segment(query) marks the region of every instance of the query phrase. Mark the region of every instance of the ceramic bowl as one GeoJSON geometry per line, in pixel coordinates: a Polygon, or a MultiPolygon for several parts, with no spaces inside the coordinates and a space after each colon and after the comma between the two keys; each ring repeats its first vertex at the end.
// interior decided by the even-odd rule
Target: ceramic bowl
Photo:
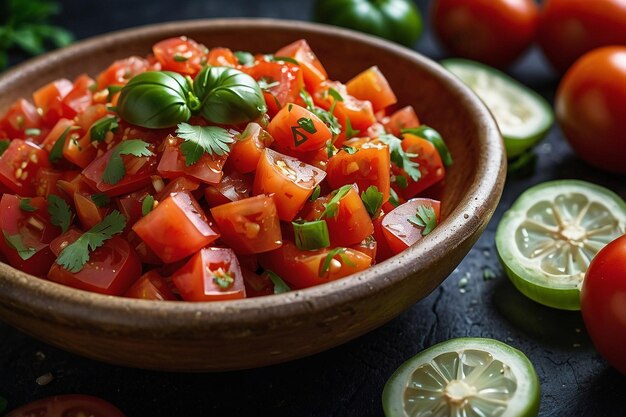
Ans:
{"type": "Polygon", "coordinates": [[[66,350],[98,360],[132,367],[181,371],[216,371],[257,367],[304,357],[342,344],[384,324],[433,291],[454,269],[468,252],[488,223],[500,198],[505,176],[505,154],[497,126],[486,108],[472,92],[435,63],[413,51],[380,39],[333,27],[292,21],[229,19],[188,21],[153,25],[99,36],[30,61],[0,75],[0,114],[18,97],[28,97],[38,87],[57,78],[72,78],[84,72],[94,76],[114,60],[134,54],[145,56],[155,42],[173,36],[186,35],[208,46],[225,46],[237,51],[272,52],[296,39],[305,38],[328,70],[331,78],[344,81],[371,65],[378,65],[397,94],[400,103],[413,105],[422,122],[435,127],[444,137],[454,158],[454,165],[449,169],[442,199],[442,222],[433,232],[408,250],[361,273],[316,287],[274,296],[223,302],[155,302],[107,296],[77,290],[31,276],[0,263],[0,319],[25,333],[66,350]]]}

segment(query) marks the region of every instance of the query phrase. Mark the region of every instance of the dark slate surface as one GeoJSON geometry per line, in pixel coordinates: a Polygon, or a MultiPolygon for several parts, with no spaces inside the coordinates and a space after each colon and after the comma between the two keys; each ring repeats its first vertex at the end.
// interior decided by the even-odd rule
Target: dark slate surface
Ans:
{"type": "MultiPolygon", "coordinates": [[[[136,370],[102,364],[70,354],[44,344],[0,323],[0,395],[8,399],[10,409],[30,401],[55,394],[76,393],[96,395],[114,402],[129,416],[256,416],[260,415],[312,417],[382,416],[380,397],[385,381],[401,363],[426,347],[449,338],[467,336],[496,338],[522,350],[535,365],[542,387],[541,416],[565,417],[590,416],[625,416],[623,402],[626,397],[626,378],[611,368],[595,352],[587,336],[579,313],[556,311],[536,304],[519,294],[504,276],[495,254],[494,235],[498,219],[521,192],[533,184],[556,178],[579,178],[605,185],[626,198],[626,186],[622,178],[603,173],[580,162],[569,148],[557,127],[537,149],[539,160],[534,176],[508,181],[499,207],[487,230],[463,262],[435,292],[386,325],[348,344],[309,358],[263,369],[217,374],[173,374],[136,370]],[[47,386],[38,386],[36,377],[50,371],[55,379],[47,386]],[[484,280],[485,270],[494,271],[495,279],[484,280]],[[463,289],[458,282],[465,277],[469,282],[463,289]]],[[[247,0],[108,1],[62,0],[66,12],[56,20],[82,38],[117,29],[161,21],[211,17],[258,16],[309,20],[311,1],[247,0]]],[[[511,69],[513,75],[551,99],[558,80],[534,49],[511,69]]],[[[428,32],[417,45],[417,50],[433,58],[443,57],[428,32]]],[[[429,1],[418,1],[424,12],[429,1]]]]}

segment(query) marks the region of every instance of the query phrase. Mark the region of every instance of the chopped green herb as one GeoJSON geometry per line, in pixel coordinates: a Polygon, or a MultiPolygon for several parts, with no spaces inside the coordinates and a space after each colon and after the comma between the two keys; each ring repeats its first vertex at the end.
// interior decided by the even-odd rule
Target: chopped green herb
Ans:
{"type": "Polygon", "coordinates": [[[272,282],[274,286],[274,294],[279,294],[289,292],[291,291],[291,289],[284,281],[281,277],[272,271],[270,270],[266,270],[267,275],[268,277],[272,282]]]}
{"type": "Polygon", "coordinates": [[[234,54],[237,59],[239,64],[242,65],[249,65],[253,64],[255,60],[254,55],[249,52],[243,51],[235,51],[234,54]]]}
{"type": "Polygon", "coordinates": [[[124,87],[120,85],[119,85],[111,85],[107,87],[108,93],[107,101],[111,102],[110,101],[114,98],[112,97],[124,87]]]}
{"type": "Polygon", "coordinates": [[[280,85],[280,82],[273,79],[274,78],[268,77],[263,77],[257,81],[258,84],[261,89],[266,91],[272,88],[280,85]]]}
{"type": "Polygon", "coordinates": [[[378,139],[389,146],[391,162],[395,164],[399,168],[403,169],[413,181],[417,181],[421,178],[421,174],[418,163],[410,159],[418,156],[415,154],[405,152],[402,147],[402,141],[398,138],[390,134],[382,134],[378,139]]]}
{"type": "Polygon", "coordinates": [[[345,130],[346,140],[350,139],[358,135],[361,132],[358,130],[354,130],[352,127],[351,122],[349,118],[346,118],[345,125],[346,123],[345,130]]]}
{"type": "Polygon", "coordinates": [[[294,232],[296,246],[301,250],[314,250],[328,247],[330,244],[328,228],[325,220],[316,220],[318,221],[304,222],[294,221],[292,224],[294,232]]]}
{"type": "Polygon", "coordinates": [[[437,221],[434,210],[431,206],[421,205],[417,207],[417,211],[416,215],[412,216],[407,219],[408,222],[417,227],[423,227],[422,234],[424,237],[431,232],[437,225],[437,221]]]}
{"type": "Polygon", "coordinates": [[[181,144],[180,149],[185,158],[185,162],[186,166],[194,165],[206,153],[215,156],[222,156],[229,153],[230,149],[228,145],[235,142],[234,135],[227,130],[223,128],[215,126],[195,126],[185,123],[179,123],[175,134],[186,142],[181,144]]]}
{"type": "Polygon", "coordinates": [[[352,185],[345,185],[334,191],[333,195],[329,201],[324,204],[325,209],[318,218],[318,220],[322,220],[324,218],[332,218],[336,216],[338,212],[340,201],[344,197],[345,197],[352,188],[352,185]]]}
{"type": "Polygon", "coordinates": [[[23,211],[29,212],[33,212],[37,210],[37,209],[30,204],[31,200],[30,198],[23,198],[21,199],[20,200],[20,209],[23,211]]]}
{"type": "Polygon", "coordinates": [[[3,140],[5,139],[1,140],[0,141],[0,156],[4,153],[9,146],[10,145],[10,141],[8,140],[3,140]]]}
{"type": "Polygon", "coordinates": [[[396,191],[392,188],[391,187],[390,192],[389,203],[394,207],[398,207],[400,204],[399,196],[397,195],[396,191]]]}
{"type": "Polygon", "coordinates": [[[132,155],[138,157],[148,157],[153,155],[149,148],[150,144],[142,140],[136,139],[131,139],[122,142],[115,147],[110,155],[109,160],[103,173],[102,178],[105,183],[113,185],[118,183],[126,174],[126,169],[123,161],[121,157],[123,155],[132,155]]]}
{"type": "Polygon", "coordinates": [[[383,193],[381,193],[375,185],[370,185],[365,191],[361,193],[361,198],[363,202],[366,209],[370,215],[372,217],[376,216],[382,206],[383,202],[383,193]]]}
{"type": "Polygon", "coordinates": [[[2,230],[4,236],[7,243],[11,248],[15,249],[22,260],[27,260],[33,256],[37,252],[35,248],[27,247],[25,245],[20,234],[10,235],[4,230],[2,230]]]}
{"type": "Polygon", "coordinates": [[[343,247],[337,247],[330,250],[324,260],[321,267],[320,271],[319,276],[322,276],[329,272],[331,263],[333,259],[338,256],[340,257],[342,263],[347,266],[354,267],[357,265],[345,255],[347,248],[343,247]]]}
{"type": "Polygon", "coordinates": [[[50,215],[50,220],[53,225],[60,227],[63,233],[67,231],[69,227],[72,222],[73,216],[72,212],[69,206],[65,200],[58,196],[51,194],[47,197],[48,208],[48,212],[50,215]]]}
{"type": "Polygon", "coordinates": [[[28,129],[27,129],[23,132],[28,136],[37,136],[41,134],[41,130],[37,128],[30,128],[28,129]]]}
{"type": "Polygon", "coordinates": [[[315,106],[312,98],[306,89],[302,88],[300,92],[300,96],[303,100],[307,109],[317,116],[329,129],[334,136],[338,136],[341,132],[341,126],[337,118],[332,114],[334,107],[335,101],[328,112],[320,107],[315,106]]]}
{"type": "Polygon", "coordinates": [[[184,62],[188,61],[189,58],[177,53],[176,52],[173,56],[173,60],[176,62],[184,62]]]}
{"type": "Polygon", "coordinates": [[[110,131],[115,132],[119,126],[118,119],[113,116],[106,116],[93,123],[90,129],[90,137],[92,141],[100,142],[106,139],[106,134],[110,131]]]}
{"type": "Polygon", "coordinates": [[[328,95],[332,97],[335,101],[339,102],[343,102],[344,100],[341,94],[336,90],[332,88],[329,88],[328,91],[328,95]]]}
{"type": "Polygon", "coordinates": [[[110,203],[110,199],[106,194],[102,193],[99,193],[91,195],[91,199],[97,207],[101,208],[109,204],[110,203]]]}
{"type": "Polygon", "coordinates": [[[326,147],[326,151],[328,158],[330,158],[334,156],[337,151],[337,149],[334,145],[332,140],[329,139],[326,143],[325,145],[326,147]]]}
{"type": "Polygon", "coordinates": [[[154,202],[155,200],[153,196],[149,195],[148,195],[143,199],[142,204],[142,215],[145,216],[152,211],[152,210],[154,206],[154,202]]]}
{"type": "Polygon", "coordinates": [[[351,155],[356,153],[357,151],[358,153],[358,148],[357,148],[350,146],[344,145],[340,150],[344,151],[349,154],[351,155]]]}
{"type": "Polygon", "coordinates": [[[234,283],[234,278],[229,272],[225,271],[221,267],[212,273],[214,274],[213,281],[219,288],[224,290],[230,288],[234,283]]]}
{"type": "Polygon", "coordinates": [[[312,119],[310,118],[303,117],[299,119],[298,118],[297,124],[301,127],[307,132],[312,134],[317,132],[317,130],[312,119]]]}
{"type": "Polygon", "coordinates": [[[295,59],[291,57],[278,56],[270,55],[265,55],[265,59],[270,62],[285,62],[290,63],[295,65],[299,65],[299,62],[295,59]]]}
{"type": "Polygon", "coordinates": [[[422,125],[416,128],[406,128],[401,130],[401,134],[412,134],[419,137],[427,140],[433,144],[437,150],[445,166],[451,166],[453,163],[453,159],[444,141],[439,132],[432,128],[426,125],[422,125]]]}
{"type": "Polygon", "coordinates": [[[313,201],[320,197],[321,192],[321,188],[320,185],[317,185],[313,191],[313,192],[308,200],[313,201]]]}
{"type": "Polygon", "coordinates": [[[121,233],[124,229],[126,225],[126,219],[119,211],[114,210],[100,222],[83,234],[74,242],[68,245],[62,250],[55,262],[73,273],[79,272],[88,261],[90,257],[90,253],[104,244],[104,243],[115,235],[121,233]]]}
{"type": "Polygon", "coordinates": [[[404,189],[408,187],[408,182],[407,178],[402,175],[395,175],[394,178],[394,183],[398,185],[399,188],[404,189]]]}
{"type": "Polygon", "coordinates": [[[54,164],[58,162],[63,156],[63,150],[65,143],[67,137],[72,128],[71,126],[68,126],[55,142],[49,154],[49,161],[54,164]]]}

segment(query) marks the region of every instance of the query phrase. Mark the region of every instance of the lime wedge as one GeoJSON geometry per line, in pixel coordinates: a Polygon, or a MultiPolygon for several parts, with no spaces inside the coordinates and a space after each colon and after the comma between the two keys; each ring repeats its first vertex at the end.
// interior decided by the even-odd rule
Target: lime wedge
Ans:
{"type": "Polygon", "coordinates": [[[514,157],[533,147],[547,134],[554,121],[554,114],[548,102],[541,96],[504,73],[496,69],[477,62],[463,59],[447,59],[440,62],[444,67],[459,78],[472,89],[485,104],[493,115],[498,125],[503,138],[508,158],[514,157]]]}
{"type": "Polygon", "coordinates": [[[522,352],[497,340],[477,338],[457,338],[440,343],[421,352],[400,366],[387,382],[383,392],[383,407],[386,417],[524,417],[537,416],[540,402],[540,385],[533,365],[522,352]]]}
{"type": "Polygon", "coordinates": [[[608,243],[625,233],[626,221],[626,203],[616,194],[601,186],[578,180],[561,180],[543,183],[533,187],[524,192],[504,215],[498,226],[496,234],[496,247],[505,271],[515,286],[528,297],[547,306],[568,310],[580,310],[580,289],[588,266],[595,254],[608,243]]]}

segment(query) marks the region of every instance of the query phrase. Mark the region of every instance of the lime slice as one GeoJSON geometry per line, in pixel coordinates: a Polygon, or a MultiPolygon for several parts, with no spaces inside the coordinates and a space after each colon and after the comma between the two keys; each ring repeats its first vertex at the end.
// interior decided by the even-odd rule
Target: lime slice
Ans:
{"type": "Polygon", "coordinates": [[[524,417],[537,416],[540,402],[540,385],[533,365],[522,352],[497,340],[478,338],[457,338],[440,343],[421,352],[401,365],[387,382],[383,391],[383,407],[386,417],[524,417]]]}
{"type": "Polygon", "coordinates": [[[616,194],[601,186],[578,180],[562,180],[542,183],[525,191],[504,215],[498,226],[496,234],[496,247],[505,271],[515,286],[528,297],[547,306],[568,310],[580,310],[580,289],[589,263],[598,251],[608,243],[625,233],[626,222],[626,203],[616,194]]]}
{"type": "Polygon", "coordinates": [[[497,69],[473,61],[461,59],[448,59],[441,61],[441,64],[465,83],[482,99],[493,115],[499,127],[504,140],[505,147],[509,158],[519,155],[539,142],[548,132],[554,121],[554,116],[551,106],[543,97],[497,69]]]}

